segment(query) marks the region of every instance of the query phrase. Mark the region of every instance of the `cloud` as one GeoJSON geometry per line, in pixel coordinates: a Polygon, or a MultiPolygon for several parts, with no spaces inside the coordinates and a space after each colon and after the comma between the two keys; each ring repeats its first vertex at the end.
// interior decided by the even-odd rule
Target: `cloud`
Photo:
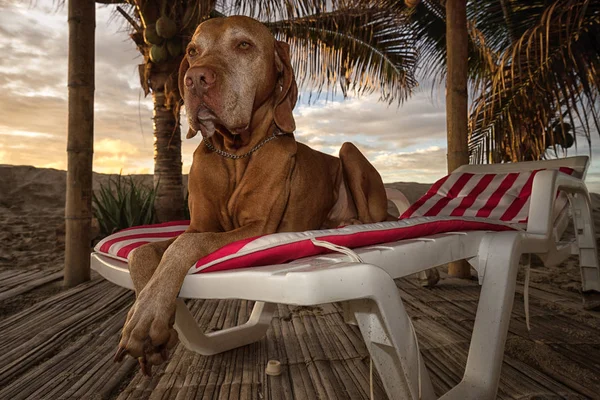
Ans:
{"type": "Polygon", "coordinates": [[[0,135],[2,135],[26,138],[51,138],[54,136],[53,135],[46,133],[40,132],[20,131],[12,130],[10,131],[0,131],[0,135]]]}
{"type": "Polygon", "coordinates": [[[352,97],[345,100],[332,102],[321,102],[316,105],[301,105],[296,111],[297,137],[310,140],[335,141],[354,139],[367,143],[369,138],[371,143],[384,142],[389,150],[390,144],[399,149],[420,144],[423,139],[432,140],[445,140],[445,112],[443,108],[432,103],[427,96],[422,93],[418,93],[400,107],[379,102],[375,96],[365,97],[352,97]]]}
{"type": "Polygon", "coordinates": [[[446,166],[446,149],[433,146],[432,147],[412,152],[401,153],[382,152],[376,156],[372,162],[376,166],[384,181],[389,182],[401,181],[406,182],[410,181],[426,183],[431,183],[435,181],[445,174],[446,166]]]}
{"type": "Polygon", "coordinates": [[[442,106],[433,102],[428,94],[420,92],[400,107],[379,102],[375,96],[355,97],[334,101],[320,101],[312,105],[300,104],[296,111],[296,139],[314,148],[336,156],[343,142],[352,141],[378,170],[386,182],[405,180],[428,182],[434,181],[446,172],[445,143],[446,139],[445,120],[445,112],[442,106]]]}
{"type": "MultiPolygon", "coordinates": [[[[13,0],[0,0],[0,93],[0,110],[0,163],[21,164],[66,169],[68,32],[66,7],[57,7],[55,0],[38,0],[32,3],[13,0]]],[[[295,111],[297,129],[296,138],[318,150],[336,155],[343,142],[352,141],[377,168],[385,181],[410,181],[433,182],[446,173],[446,137],[444,100],[439,97],[432,99],[426,83],[424,89],[400,106],[378,102],[376,96],[352,97],[345,100],[336,95],[328,101],[319,100],[307,105],[308,94],[304,93],[295,111]]],[[[142,58],[129,37],[122,17],[114,14],[114,7],[97,5],[95,104],[95,146],[94,169],[100,172],[149,173],[153,171],[152,104],[151,97],[144,98],[140,88],[137,67],[142,58]]],[[[202,139],[197,137],[190,140],[183,139],[183,172],[189,171],[193,152],[202,139]]],[[[600,167],[594,159],[588,180],[593,190],[600,191],[600,167]]],[[[600,140],[594,138],[593,147],[595,153],[600,148],[600,140]]],[[[184,139],[188,128],[184,122],[182,129],[184,139]]],[[[579,152],[585,154],[588,147],[582,146],[579,152]]]]}
{"type": "MultiPolygon", "coordinates": [[[[67,81],[68,27],[65,7],[57,8],[52,0],[39,0],[32,6],[15,2],[5,2],[0,17],[0,51],[4,55],[0,60],[0,109],[4,110],[0,124],[0,147],[3,151],[2,162],[14,164],[26,164],[44,167],[66,168],[67,103],[68,96],[67,81]],[[14,146],[17,137],[20,146],[14,146]]],[[[97,6],[95,98],[95,146],[94,169],[100,172],[130,172],[151,171],[153,162],[152,133],[152,99],[140,96],[139,78],[137,74],[137,65],[142,59],[124,28],[123,22],[115,18],[111,7],[97,6]]]]}
{"type": "MultiPolygon", "coordinates": [[[[0,145],[3,151],[2,162],[66,168],[67,92],[67,59],[68,27],[66,23],[66,8],[57,8],[52,0],[38,0],[34,7],[16,2],[5,2],[4,9],[0,16],[0,50],[5,55],[0,62],[0,89],[5,95],[0,98],[0,107],[3,111],[3,117],[0,121],[0,145]],[[20,142],[18,148],[14,144],[16,136],[20,142]]],[[[310,105],[300,102],[295,112],[298,129],[296,135],[299,140],[327,153],[336,154],[343,142],[353,141],[389,180],[404,176],[402,164],[393,153],[409,154],[419,146],[429,147],[443,142],[445,119],[443,109],[431,103],[427,96],[419,94],[400,108],[377,102],[376,97],[322,100],[310,105]]],[[[95,145],[94,170],[101,172],[129,172],[153,171],[152,105],[151,98],[142,98],[136,66],[143,60],[127,34],[122,17],[114,15],[112,7],[97,6],[95,105],[95,145]]],[[[197,137],[191,140],[184,140],[182,147],[184,173],[189,170],[193,152],[202,139],[197,137]]],[[[188,132],[185,123],[181,131],[188,132]]]]}

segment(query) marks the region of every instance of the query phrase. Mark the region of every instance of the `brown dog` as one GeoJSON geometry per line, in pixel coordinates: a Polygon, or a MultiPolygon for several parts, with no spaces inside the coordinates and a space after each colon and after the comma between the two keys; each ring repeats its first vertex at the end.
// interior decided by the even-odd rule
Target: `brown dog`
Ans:
{"type": "Polygon", "coordinates": [[[179,72],[180,91],[183,95],[190,127],[187,138],[202,132],[203,141],[195,151],[189,178],[189,205],[192,223],[186,232],[173,240],[145,245],[132,253],[129,262],[137,299],[128,315],[115,359],[120,361],[127,353],[139,359],[144,373],[150,374],[151,367],[168,359],[167,351],[177,343],[177,334],[173,328],[176,298],[188,270],[195,261],[229,243],[254,236],[286,231],[302,231],[350,224],[380,222],[388,219],[386,194],[380,175],[353,144],[346,143],[341,147],[339,159],[313,150],[294,140],[295,123],[292,112],[297,98],[297,89],[291,65],[288,44],[276,40],[264,25],[253,19],[240,16],[207,20],[198,27],[189,45],[179,72]]]}

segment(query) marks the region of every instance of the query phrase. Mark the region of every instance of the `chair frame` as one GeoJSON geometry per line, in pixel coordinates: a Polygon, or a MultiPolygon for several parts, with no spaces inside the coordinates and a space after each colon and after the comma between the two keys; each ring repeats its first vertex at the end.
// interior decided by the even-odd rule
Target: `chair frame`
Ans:
{"type": "MultiPolygon", "coordinates": [[[[477,270],[482,286],[465,372],[460,383],[439,398],[446,399],[490,399],[496,396],[514,296],[521,254],[538,254],[546,264],[559,264],[572,254],[579,254],[583,294],[600,292],[600,275],[590,198],[583,180],[548,169],[536,174],[533,184],[529,220],[526,230],[496,232],[484,231],[453,232],[354,249],[363,262],[349,262],[346,255],[332,254],[310,257],[285,264],[203,274],[188,275],[183,283],[177,303],[175,327],[184,346],[190,350],[205,355],[212,355],[258,341],[266,334],[277,303],[308,306],[342,301],[345,320],[349,323],[357,324],[390,399],[436,399],[427,369],[418,349],[415,335],[394,280],[457,260],[466,259],[477,270]],[[246,324],[207,334],[201,330],[181,298],[222,299],[236,298],[257,301],[246,324]],[[555,219],[553,213],[557,190],[567,193],[576,234],[573,241],[560,241],[569,216],[565,211],[555,219]]],[[[586,170],[588,157],[574,157],[566,159],[526,163],[460,167],[456,172],[495,173],[519,172],[563,166],[586,170]]],[[[91,256],[93,268],[112,283],[134,289],[126,264],[94,252],[91,256]]]]}

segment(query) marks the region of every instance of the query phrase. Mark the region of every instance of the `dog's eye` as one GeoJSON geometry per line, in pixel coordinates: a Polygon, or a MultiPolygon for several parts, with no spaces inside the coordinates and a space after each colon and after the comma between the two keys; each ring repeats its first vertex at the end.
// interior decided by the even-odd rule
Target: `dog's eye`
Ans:
{"type": "Polygon", "coordinates": [[[251,44],[245,41],[242,41],[242,42],[238,44],[238,47],[241,49],[245,49],[243,50],[250,48],[251,44]]]}
{"type": "Polygon", "coordinates": [[[197,55],[198,53],[196,49],[192,47],[190,47],[189,49],[188,47],[187,54],[192,57],[193,57],[197,55]]]}

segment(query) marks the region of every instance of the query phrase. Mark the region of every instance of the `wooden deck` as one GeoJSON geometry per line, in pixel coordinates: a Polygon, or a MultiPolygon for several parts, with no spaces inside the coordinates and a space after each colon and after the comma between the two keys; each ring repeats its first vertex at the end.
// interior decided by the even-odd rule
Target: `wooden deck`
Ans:
{"type": "MultiPolygon", "coordinates": [[[[0,399],[257,399],[369,399],[369,357],[358,329],[343,322],[339,306],[332,304],[309,308],[304,307],[280,306],[266,337],[257,343],[212,357],[198,356],[178,345],[167,365],[156,371],[151,379],[141,376],[135,362],[130,359],[119,365],[112,361],[122,323],[133,300],[133,294],[95,276],[92,281],[69,290],[60,290],[60,272],[56,270],[1,268],[0,273],[0,355],[0,399]],[[283,364],[283,375],[276,377],[266,377],[264,368],[268,359],[277,359],[283,364]]],[[[507,399],[600,398],[600,313],[583,311],[578,293],[535,279],[531,289],[532,331],[526,329],[521,285],[516,296],[498,396],[507,399]]],[[[446,279],[433,289],[421,288],[413,279],[398,280],[398,286],[415,326],[423,354],[437,393],[443,393],[459,381],[464,369],[479,291],[477,283],[446,279]]],[[[225,328],[246,321],[252,302],[228,300],[224,301],[190,301],[191,309],[206,330],[225,328]]],[[[379,381],[375,376],[374,399],[387,399],[379,381]]],[[[543,278],[543,268],[534,268],[534,277],[543,278]]]]}

